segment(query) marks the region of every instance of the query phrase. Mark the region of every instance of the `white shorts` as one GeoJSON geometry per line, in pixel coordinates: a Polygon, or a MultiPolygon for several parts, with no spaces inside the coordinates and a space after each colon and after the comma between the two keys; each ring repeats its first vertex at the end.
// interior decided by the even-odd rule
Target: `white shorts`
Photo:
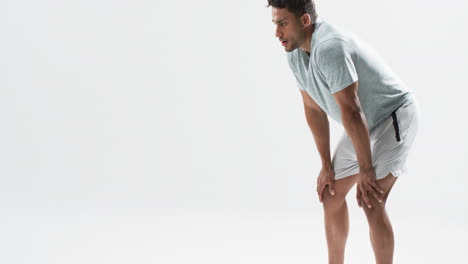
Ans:
{"type": "MultiPolygon", "coordinates": [[[[375,171],[377,180],[382,179],[390,173],[397,177],[407,172],[407,158],[416,136],[419,125],[420,110],[417,101],[412,102],[401,106],[383,121],[370,131],[370,139],[372,160],[372,164],[375,171]]],[[[350,138],[345,131],[339,142],[332,159],[332,163],[335,174],[335,180],[341,179],[359,173],[359,167],[354,147],[350,138]]]]}

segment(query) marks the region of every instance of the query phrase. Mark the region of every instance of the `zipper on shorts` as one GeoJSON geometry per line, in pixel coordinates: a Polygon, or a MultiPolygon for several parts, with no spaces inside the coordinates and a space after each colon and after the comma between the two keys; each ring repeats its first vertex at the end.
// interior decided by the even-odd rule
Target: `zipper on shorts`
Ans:
{"type": "Polygon", "coordinates": [[[395,130],[396,138],[397,141],[399,142],[401,140],[400,135],[398,122],[397,118],[396,113],[397,110],[396,110],[392,112],[393,125],[395,130]]]}

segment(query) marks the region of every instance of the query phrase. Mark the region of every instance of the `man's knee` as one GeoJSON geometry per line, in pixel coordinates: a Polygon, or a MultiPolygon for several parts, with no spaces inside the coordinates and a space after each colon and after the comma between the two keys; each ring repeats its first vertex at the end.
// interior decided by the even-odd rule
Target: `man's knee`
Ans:
{"type": "Polygon", "coordinates": [[[368,193],[368,197],[371,205],[371,208],[368,207],[366,201],[365,203],[364,198],[365,197],[361,196],[361,201],[362,207],[366,214],[369,215],[379,215],[384,213],[387,200],[391,190],[397,179],[398,178],[394,176],[390,173],[387,177],[383,178],[384,179],[377,180],[377,183],[384,191],[381,197],[382,197],[382,203],[381,203],[370,193],[368,193]]]}
{"type": "Polygon", "coordinates": [[[324,189],[322,195],[322,201],[324,209],[334,211],[332,210],[337,210],[342,207],[345,201],[346,195],[346,193],[341,192],[335,189],[335,194],[331,196],[329,189],[328,184],[324,189]]]}
{"type": "Polygon", "coordinates": [[[345,203],[347,194],[355,183],[358,175],[356,174],[342,179],[336,180],[334,185],[335,193],[334,195],[330,195],[329,187],[330,186],[326,185],[322,193],[322,199],[323,205],[325,210],[340,210],[345,203]]]}
{"type": "Polygon", "coordinates": [[[372,215],[377,214],[381,214],[385,210],[386,200],[386,196],[384,196],[382,202],[380,202],[373,196],[369,193],[368,195],[369,199],[369,202],[371,206],[370,209],[367,204],[364,200],[365,199],[361,197],[361,201],[362,207],[365,213],[369,215],[372,214],[372,215]]]}
{"type": "Polygon", "coordinates": [[[385,201],[382,201],[382,203],[379,202],[375,199],[371,199],[371,205],[372,207],[370,208],[362,201],[363,206],[362,207],[364,211],[369,224],[371,224],[376,223],[376,224],[380,223],[384,220],[386,213],[385,205],[385,201]]]}

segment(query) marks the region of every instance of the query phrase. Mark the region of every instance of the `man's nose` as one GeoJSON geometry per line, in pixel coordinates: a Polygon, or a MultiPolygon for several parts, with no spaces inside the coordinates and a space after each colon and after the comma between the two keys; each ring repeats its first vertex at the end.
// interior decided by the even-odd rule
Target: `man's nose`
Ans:
{"type": "Polygon", "coordinates": [[[275,34],[276,37],[281,37],[282,35],[282,33],[279,29],[279,27],[276,27],[275,34]]]}

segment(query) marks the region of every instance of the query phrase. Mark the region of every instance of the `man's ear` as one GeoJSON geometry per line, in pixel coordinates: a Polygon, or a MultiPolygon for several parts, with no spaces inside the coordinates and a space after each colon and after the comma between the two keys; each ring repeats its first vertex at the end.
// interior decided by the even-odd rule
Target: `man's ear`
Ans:
{"type": "Polygon", "coordinates": [[[309,14],[307,13],[306,13],[302,15],[300,19],[301,23],[304,26],[302,27],[307,27],[311,25],[311,19],[309,14]]]}

